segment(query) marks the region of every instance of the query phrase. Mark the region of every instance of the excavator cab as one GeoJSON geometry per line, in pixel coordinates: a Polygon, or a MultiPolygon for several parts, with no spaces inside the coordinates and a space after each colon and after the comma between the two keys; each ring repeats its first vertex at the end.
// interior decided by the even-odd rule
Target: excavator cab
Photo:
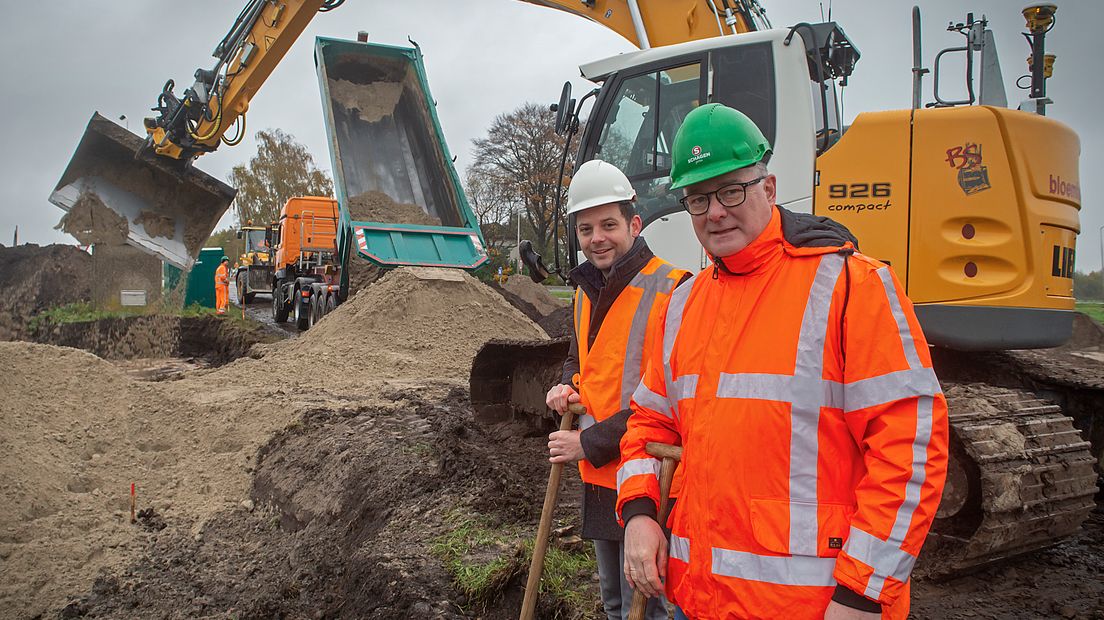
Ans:
{"type": "Polygon", "coordinates": [[[235,196],[236,190],[185,162],[146,154],[145,140],[97,113],[93,114],[74,154],[48,200],[67,212],[59,228],[86,244],[106,243],[116,245],[125,243],[139,248],[185,270],[189,269],[200,249],[235,196]]]}

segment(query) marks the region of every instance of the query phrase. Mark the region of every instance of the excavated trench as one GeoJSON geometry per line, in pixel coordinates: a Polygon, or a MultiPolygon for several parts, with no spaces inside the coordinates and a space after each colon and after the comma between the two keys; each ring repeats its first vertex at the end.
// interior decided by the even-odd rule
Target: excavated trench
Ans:
{"type": "Polygon", "coordinates": [[[164,360],[186,360],[199,367],[217,367],[247,355],[253,345],[273,341],[275,337],[257,328],[250,328],[237,321],[211,316],[185,317],[162,315],[145,315],[141,316],[102,319],[93,321],[41,325],[30,338],[35,342],[84,349],[106,360],[117,361],[149,359],[164,360]]]}

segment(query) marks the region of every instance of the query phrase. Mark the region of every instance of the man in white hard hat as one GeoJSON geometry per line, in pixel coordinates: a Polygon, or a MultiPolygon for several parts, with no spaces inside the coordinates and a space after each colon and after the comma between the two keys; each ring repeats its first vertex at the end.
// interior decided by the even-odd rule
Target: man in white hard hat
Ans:
{"type": "MultiPolygon", "coordinates": [[[[569,188],[567,214],[573,216],[575,234],[586,261],[570,272],[569,278],[577,287],[574,302],[574,328],[569,356],[564,365],[561,383],[550,389],[546,398],[549,407],[563,414],[570,403],[582,403],[589,413],[579,419],[579,430],[553,432],[548,439],[551,463],[578,462],[584,484],[582,537],[594,541],[604,609],[609,620],[626,620],[633,592],[622,570],[624,559],[623,531],[616,521],[617,475],[620,459],[619,445],[630,413],[629,402],[642,374],[646,351],[659,327],[658,316],[672,290],[691,275],[654,256],[641,236],[642,222],[634,207],[636,195],[627,177],[614,165],[594,159],[579,166],[569,188]]],[[[665,600],[650,599],[646,619],[667,619],[665,600]]]]}

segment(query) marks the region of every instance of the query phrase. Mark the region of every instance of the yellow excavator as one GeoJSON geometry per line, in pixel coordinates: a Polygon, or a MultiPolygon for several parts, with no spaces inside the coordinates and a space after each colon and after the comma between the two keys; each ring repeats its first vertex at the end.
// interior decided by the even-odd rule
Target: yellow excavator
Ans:
{"type": "MultiPolygon", "coordinates": [[[[789,209],[833,217],[854,231],[864,252],[891,264],[905,283],[930,342],[944,350],[994,351],[1059,345],[1069,338],[1073,313],[1072,260],[1079,225],[1078,138],[1068,127],[1046,117],[1046,81],[1054,59],[1045,55],[1044,38],[1054,24],[1055,6],[1041,2],[1024,10],[1031,50],[1030,94],[1017,109],[1008,109],[992,36],[983,17],[951,26],[967,39],[964,46],[939,52],[934,65],[935,101],[922,106],[918,10],[914,10],[914,96],[911,110],[861,113],[849,127],[842,124],[837,97],[861,55],[839,25],[832,22],[772,29],[758,0],[522,0],[581,16],[616,31],[641,49],[581,66],[581,73],[598,86],[576,101],[566,85],[556,107],[558,131],[579,134],[576,163],[599,157],[620,166],[634,183],[647,239],[655,252],[680,266],[700,270],[706,259],[669,185],[670,143],[684,116],[697,105],[718,101],[744,111],[760,126],[775,149],[770,166],[778,178],[778,202],[789,209]],[[950,53],[965,58],[967,97],[957,101],[940,98],[947,79],[940,61],[950,53]],[[589,102],[587,121],[581,124],[578,112],[589,102]]],[[[196,71],[194,84],[178,97],[170,80],[157,98],[158,116],[146,121],[147,139],[141,144],[120,140],[111,122],[96,115],[55,193],[64,209],[91,202],[126,216],[134,242],[140,216],[176,218],[176,231],[191,231],[176,256],[187,263],[198,232],[213,226],[233,196],[201,177],[191,164],[198,156],[241,138],[249,101],[315,14],[338,8],[344,0],[250,0],[216,50],[214,68],[196,71]],[[174,197],[196,186],[204,190],[185,211],[167,212],[174,197]]],[[[1025,392],[952,385],[943,376],[951,402],[953,460],[945,499],[932,535],[932,573],[963,570],[1051,544],[1076,530],[1094,506],[1096,476],[1089,446],[1061,410],[1025,392]]],[[[564,344],[490,343],[475,360],[471,381],[471,400],[482,420],[545,416],[543,393],[557,378],[564,344]]],[[[536,273],[548,273],[536,256],[528,257],[536,273]]],[[[569,257],[578,255],[569,234],[569,257]]]]}

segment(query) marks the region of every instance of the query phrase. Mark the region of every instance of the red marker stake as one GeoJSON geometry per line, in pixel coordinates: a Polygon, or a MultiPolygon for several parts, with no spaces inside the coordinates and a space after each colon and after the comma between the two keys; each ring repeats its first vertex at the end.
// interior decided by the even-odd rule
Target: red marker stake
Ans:
{"type": "Polygon", "coordinates": [[[132,483],[130,487],[130,522],[135,524],[136,520],[136,490],[135,483],[132,483]]]}

